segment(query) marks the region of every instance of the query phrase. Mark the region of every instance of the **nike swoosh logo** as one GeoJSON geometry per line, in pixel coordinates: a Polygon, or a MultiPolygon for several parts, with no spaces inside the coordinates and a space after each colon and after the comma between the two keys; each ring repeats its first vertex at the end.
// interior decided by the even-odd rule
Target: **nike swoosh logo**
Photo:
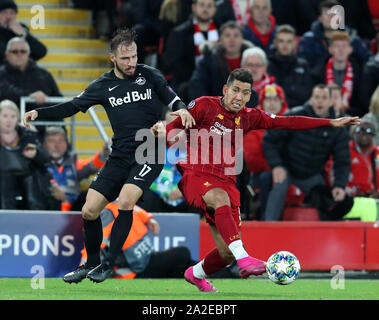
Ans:
{"type": "Polygon", "coordinates": [[[110,91],[111,91],[118,87],[120,85],[117,85],[113,87],[108,89],[110,91]]]}
{"type": "Polygon", "coordinates": [[[133,180],[134,178],[134,180],[138,180],[145,181],[143,180],[145,179],[141,178],[134,176],[133,180]]]}

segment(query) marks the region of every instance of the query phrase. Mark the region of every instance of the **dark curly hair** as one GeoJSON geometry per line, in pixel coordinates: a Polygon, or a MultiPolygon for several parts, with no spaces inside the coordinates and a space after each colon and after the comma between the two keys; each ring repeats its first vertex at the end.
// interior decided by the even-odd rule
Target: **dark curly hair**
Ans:
{"type": "Polygon", "coordinates": [[[241,68],[240,68],[233,70],[229,75],[227,81],[227,85],[229,86],[234,82],[232,81],[237,80],[243,82],[250,83],[252,87],[254,82],[254,81],[251,73],[245,69],[241,68]]]}
{"type": "Polygon", "coordinates": [[[112,53],[116,53],[118,47],[122,44],[128,46],[135,42],[136,37],[136,33],[134,29],[128,28],[119,28],[113,33],[112,38],[110,42],[110,50],[112,53]]]}

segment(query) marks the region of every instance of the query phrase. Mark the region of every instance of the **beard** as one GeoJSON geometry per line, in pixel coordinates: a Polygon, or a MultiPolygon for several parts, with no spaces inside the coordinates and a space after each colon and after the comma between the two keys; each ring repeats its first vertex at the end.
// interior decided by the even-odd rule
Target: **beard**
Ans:
{"type": "Polygon", "coordinates": [[[117,68],[117,71],[124,77],[122,78],[127,78],[133,75],[134,75],[134,73],[129,75],[130,74],[126,74],[122,68],[116,63],[118,62],[114,62],[114,66],[116,70],[117,68]]]}

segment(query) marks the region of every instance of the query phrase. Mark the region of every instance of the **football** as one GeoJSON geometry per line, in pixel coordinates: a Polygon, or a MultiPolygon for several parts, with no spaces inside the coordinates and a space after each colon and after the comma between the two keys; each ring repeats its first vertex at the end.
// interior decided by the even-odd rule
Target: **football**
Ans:
{"type": "Polygon", "coordinates": [[[300,263],[296,256],[290,252],[286,251],[280,251],[273,254],[268,260],[266,264],[266,269],[268,276],[270,280],[277,284],[284,285],[290,284],[298,278],[300,272],[301,266],[300,268],[300,263]]]}

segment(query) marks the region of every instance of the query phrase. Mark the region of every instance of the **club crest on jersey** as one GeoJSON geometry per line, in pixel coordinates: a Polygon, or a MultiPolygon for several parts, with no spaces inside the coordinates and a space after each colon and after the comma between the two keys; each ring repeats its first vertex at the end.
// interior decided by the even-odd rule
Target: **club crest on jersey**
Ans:
{"type": "Polygon", "coordinates": [[[135,81],[135,82],[137,85],[141,85],[141,86],[145,84],[146,83],[146,79],[143,77],[138,77],[135,81]]]}
{"type": "Polygon", "coordinates": [[[151,89],[146,89],[145,93],[140,93],[136,91],[127,92],[126,96],[118,98],[114,97],[109,97],[108,100],[112,107],[115,107],[130,103],[135,102],[146,100],[151,100],[152,98],[152,93],[151,89]]]}
{"type": "Polygon", "coordinates": [[[264,114],[274,119],[275,117],[276,119],[276,115],[268,112],[264,112],[264,114]]]}
{"type": "Polygon", "coordinates": [[[240,122],[241,118],[240,117],[236,117],[238,118],[235,118],[236,129],[240,129],[240,122]]]}
{"type": "Polygon", "coordinates": [[[190,109],[194,107],[196,102],[194,101],[196,100],[192,100],[188,105],[188,109],[190,109]]]}

